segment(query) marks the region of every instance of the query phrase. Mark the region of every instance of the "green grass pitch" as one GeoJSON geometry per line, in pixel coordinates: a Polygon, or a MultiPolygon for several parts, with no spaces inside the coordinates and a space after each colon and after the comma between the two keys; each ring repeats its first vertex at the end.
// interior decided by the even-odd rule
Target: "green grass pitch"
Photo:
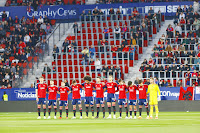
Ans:
{"type": "MultiPolygon", "coordinates": [[[[143,112],[143,119],[129,120],[124,120],[125,114],[123,114],[123,119],[120,120],[116,119],[108,119],[110,120],[100,118],[98,119],[85,119],[79,120],[79,111],[77,114],[77,119],[71,121],[72,114],[70,111],[69,115],[69,119],[58,119],[54,120],[52,111],[52,119],[48,120],[37,120],[37,112],[32,113],[22,112],[20,113],[0,113],[0,133],[200,133],[200,112],[160,112],[158,121],[154,119],[150,120],[145,120],[146,114],[147,113],[143,112]]],[[[118,117],[119,113],[117,111],[116,116],[118,117]]],[[[83,112],[83,117],[85,116],[85,112],[83,112]]],[[[102,117],[102,112],[99,116],[102,117]]],[[[59,117],[59,112],[56,116],[59,117]]],[[[63,118],[65,114],[63,111],[63,118]]]]}

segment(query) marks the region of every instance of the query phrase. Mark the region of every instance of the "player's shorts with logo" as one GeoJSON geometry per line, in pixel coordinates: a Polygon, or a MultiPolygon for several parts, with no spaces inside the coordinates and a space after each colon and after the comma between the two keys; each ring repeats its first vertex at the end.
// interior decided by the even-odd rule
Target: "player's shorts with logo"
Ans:
{"type": "Polygon", "coordinates": [[[137,104],[141,105],[148,106],[148,102],[147,99],[139,99],[139,103],[137,104]]]}
{"type": "Polygon", "coordinates": [[[119,99],[118,101],[118,105],[127,105],[127,99],[119,99]]]}
{"type": "Polygon", "coordinates": [[[103,98],[96,98],[96,104],[104,104],[104,102],[103,98]]]}
{"type": "Polygon", "coordinates": [[[116,102],[115,94],[111,93],[108,93],[107,96],[107,102],[116,102]]]}
{"type": "Polygon", "coordinates": [[[157,105],[158,104],[158,100],[156,99],[150,99],[149,101],[149,105],[157,105]]]}
{"type": "Polygon", "coordinates": [[[129,100],[129,105],[132,105],[136,106],[137,104],[137,100],[129,100]]]}
{"type": "Polygon", "coordinates": [[[93,97],[85,97],[85,104],[87,104],[94,105],[94,101],[93,97]]]}
{"type": "Polygon", "coordinates": [[[52,106],[57,106],[57,101],[55,100],[49,100],[48,102],[48,106],[54,105],[52,106]]]}
{"type": "Polygon", "coordinates": [[[46,104],[46,98],[39,98],[37,104],[46,104]]]}
{"type": "Polygon", "coordinates": [[[72,99],[72,105],[81,104],[81,100],[79,99],[72,99]]]}
{"type": "Polygon", "coordinates": [[[68,106],[68,101],[59,101],[59,106],[68,106]]]}

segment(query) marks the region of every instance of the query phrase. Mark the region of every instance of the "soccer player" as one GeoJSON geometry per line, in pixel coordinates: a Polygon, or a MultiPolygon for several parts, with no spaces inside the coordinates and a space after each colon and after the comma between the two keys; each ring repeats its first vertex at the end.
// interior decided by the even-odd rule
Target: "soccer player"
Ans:
{"type": "Polygon", "coordinates": [[[126,95],[127,91],[126,93],[127,88],[126,85],[125,85],[123,80],[121,79],[118,80],[119,84],[117,88],[117,91],[119,91],[119,98],[118,102],[120,115],[118,118],[118,119],[122,119],[122,108],[123,104],[126,110],[126,115],[125,119],[128,119],[128,113],[127,102],[126,95]]]}
{"type": "Polygon", "coordinates": [[[83,87],[79,84],[77,84],[76,80],[73,80],[72,82],[72,86],[70,87],[72,94],[72,99],[73,111],[74,115],[72,119],[76,119],[76,104],[78,104],[80,113],[80,119],[82,119],[82,109],[81,100],[80,89],[83,87]]]}
{"type": "Polygon", "coordinates": [[[66,119],[68,119],[68,96],[71,92],[68,87],[65,87],[65,82],[62,81],[61,83],[61,87],[59,89],[60,96],[59,107],[60,111],[60,115],[59,119],[62,119],[62,110],[63,106],[65,106],[66,114],[66,119]]]}
{"type": "Polygon", "coordinates": [[[90,83],[91,81],[91,77],[87,75],[87,76],[84,77],[84,81],[86,81],[82,84],[83,88],[81,89],[85,90],[85,99],[86,113],[86,118],[85,116],[86,120],[88,118],[89,106],[91,107],[92,113],[92,118],[94,118],[94,106],[93,91],[93,87],[94,87],[92,83],[90,83]]]}
{"type": "Polygon", "coordinates": [[[105,118],[105,114],[104,101],[104,93],[105,89],[104,88],[105,84],[103,83],[101,83],[101,78],[99,77],[97,77],[95,86],[96,92],[96,100],[97,112],[97,116],[94,118],[99,118],[100,105],[102,107],[103,113],[103,118],[105,118]]]}
{"type": "Polygon", "coordinates": [[[36,97],[38,112],[38,118],[36,119],[41,119],[40,113],[41,103],[43,105],[44,115],[44,119],[46,119],[46,98],[47,84],[44,83],[44,78],[41,76],[39,79],[39,83],[37,84],[36,93],[36,97]]]}
{"type": "Polygon", "coordinates": [[[109,117],[108,115],[107,119],[111,119],[111,104],[113,107],[113,111],[114,113],[113,118],[116,119],[115,113],[116,111],[115,105],[116,107],[115,102],[116,102],[115,93],[115,87],[117,87],[117,85],[114,81],[113,83],[113,76],[111,75],[109,75],[109,82],[107,82],[105,87],[107,90],[107,104],[109,113],[109,117]]]}
{"type": "Polygon", "coordinates": [[[136,119],[136,115],[137,109],[136,104],[137,106],[137,98],[136,94],[137,86],[132,84],[132,81],[129,81],[128,83],[129,97],[129,107],[130,115],[129,119],[132,119],[132,109],[134,105],[134,119],[136,119]]]}
{"type": "Polygon", "coordinates": [[[148,107],[147,94],[146,94],[148,87],[148,85],[144,85],[142,80],[139,80],[139,84],[138,88],[139,92],[139,115],[138,119],[142,119],[141,115],[142,113],[142,106],[144,105],[146,109],[147,115],[146,119],[149,119],[149,112],[148,107]]]}
{"type": "Polygon", "coordinates": [[[158,119],[158,111],[159,113],[158,106],[158,102],[157,97],[158,99],[158,93],[160,96],[160,90],[157,84],[155,84],[154,79],[155,78],[150,78],[150,85],[148,87],[147,95],[149,92],[150,96],[149,98],[150,110],[150,119],[154,118],[152,117],[153,113],[153,108],[155,105],[155,109],[156,115],[155,119],[158,119]]]}
{"type": "Polygon", "coordinates": [[[49,115],[47,119],[50,119],[51,118],[50,113],[51,115],[51,107],[53,104],[55,114],[54,117],[54,119],[56,119],[57,107],[57,100],[56,102],[57,98],[57,93],[60,93],[58,91],[58,87],[54,85],[54,81],[52,80],[50,80],[50,86],[49,86],[47,91],[49,95],[48,98],[48,111],[49,115]]]}

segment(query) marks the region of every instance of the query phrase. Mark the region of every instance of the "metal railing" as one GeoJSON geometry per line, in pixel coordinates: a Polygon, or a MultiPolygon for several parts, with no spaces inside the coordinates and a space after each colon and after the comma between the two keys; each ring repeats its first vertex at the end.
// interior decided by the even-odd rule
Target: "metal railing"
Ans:
{"type": "Polygon", "coordinates": [[[192,73],[187,74],[190,76],[188,77],[184,76],[186,75],[188,71],[180,71],[176,70],[178,71],[146,71],[142,73],[143,75],[142,79],[149,79],[151,77],[155,77],[159,79],[157,80],[170,80],[170,82],[173,86],[174,82],[175,79],[177,83],[178,80],[182,80],[183,84],[183,88],[184,86],[185,88],[187,80],[191,81],[190,82],[190,84],[188,86],[192,86],[193,84],[192,85],[193,81],[192,83],[193,80],[197,81],[199,80],[198,76],[196,77],[192,77],[191,75],[192,73]]]}
{"type": "MultiPolygon", "coordinates": [[[[189,58],[191,57],[175,57],[177,58],[171,57],[153,57],[152,59],[154,60],[155,64],[169,64],[169,62],[171,62],[172,65],[174,60],[175,62],[176,60],[177,65],[184,64],[189,64],[189,61],[195,62],[196,57],[195,59],[195,57],[189,58]],[[171,60],[171,61],[167,61],[167,60],[171,60]]],[[[197,64],[191,64],[194,65],[199,65],[197,64]]]]}

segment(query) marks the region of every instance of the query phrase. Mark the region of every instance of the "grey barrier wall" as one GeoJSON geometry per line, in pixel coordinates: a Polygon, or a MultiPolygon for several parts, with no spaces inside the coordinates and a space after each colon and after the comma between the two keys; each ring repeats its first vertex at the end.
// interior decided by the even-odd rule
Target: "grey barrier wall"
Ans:
{"type": "MultiPolygon", "coordinates": [[[[200,101],[162,101],[160,102],[159,103],[159,110],[160,112],[177,111],[200,111],[200,101]]],[[[36,101],[11,101],[3,102],[5,101],[0,101],[0,112],[36,112],[37,110],[37,108],[36,101]]],[[[70,100],[69,103],[69,111],[72,111],[72,105],[70,100]]],[[[116,104],[116,109],[118,112],[118,104],[116,104]]],[[[85,111],[85,107],[83,104],[83,111],[85,111]]],[[[107,112],[107,108],[106,106],[106,110],[107,112]]],[[[82,103],[84,103],[83,100],[82,103]]],[[[78,111],[78,106],[77,109],[78,111]]]]}

